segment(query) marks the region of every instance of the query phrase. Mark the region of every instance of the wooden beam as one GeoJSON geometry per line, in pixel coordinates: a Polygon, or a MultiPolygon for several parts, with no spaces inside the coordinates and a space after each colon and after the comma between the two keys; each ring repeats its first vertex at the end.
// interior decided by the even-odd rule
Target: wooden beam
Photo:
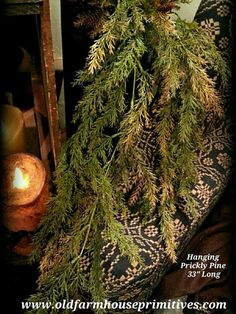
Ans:
{"type": "Polygon", "coordinates": [[[44,0],[43,3],[41,15],[41,32],[42,54],[42,59],[43,67],[42,67],[44,79],[44,86],[46,99],[47,113],[49,125],[49,130],[51,146],[53,159],[55,167],[57,166],[57,159],[59,151],[59,121],[57,100],[56,87],[55,75],[53,55],[53,49],[51,28],[50,15],[50,9],[48,0],[44,0]]]}
{"type": "Polygon", "coordinates": [[[7,16],[23,15],[40,14],[40,9],[43,2],[43,0],[4,0],[1,4],[1,14],[7,16]]]}

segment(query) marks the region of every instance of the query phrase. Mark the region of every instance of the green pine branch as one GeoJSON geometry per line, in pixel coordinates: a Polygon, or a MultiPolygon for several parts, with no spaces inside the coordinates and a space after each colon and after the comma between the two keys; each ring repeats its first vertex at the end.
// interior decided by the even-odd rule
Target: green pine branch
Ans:
{"type": "MultiPolygon", "coordinates": [[[[136,174],[136,183],[141,178],[143,182],[139,203],[141,216],[147,217],[153,208],[160,220],[159,229],[168,256],[175,262],[176,250],[175,228],[173,218],[179,198],[185,201],[185,211],[193,217],[196,213],[196,202],[191,192],[191,187],[196,179],[195,163],[196,159],[196,149],[201,146],[201,136],[205,118],[208,112],[213,111],[217,116],[222,114],[220,97],[215,87],[215,83],[209,76],[208,72],[211,68],[221,77],[222,87],[227,86],[228,69],[226,63],[207,34],[197,24],[169,18],[169,13],[158,11],[158,4],[168,4],[171,1],[129,0],[115,1],[89,1],[89,5],[95,5],[101,9],[113,8],[113,12],[109,14],[102,24],[100,34],[91,47],[85,68],[77,73],[73,84],[83,86],[83,96],[76,106],[73,121],[77,126],[77,130],[67,142],[62,151],[55,177],[56,192],[49,204],[47,212],[34,239],[35,247],[32,261],[40,260],[39,291],[30,297],[30,301],[49,300],[53,302],[64,299],[82,297],[84,290],[96,301],[102,300],[107,294],[102,283],[101,258],[100,254],[104,241],[109,241],[118,246],[122,255],[132,262],[143,264],[136,245],[115,217],[122,212],[125,216],[129,209],[123,188],[128,189],[131,174],[136,174]],[[154,164],[150,163],[149,157],[140,145],[144,131],[152,125],[156,143],[154,164]],[[92,259],[88,276],[84,272],[81,265],[84,255],[92,259]]],[[[39,314],[44,313],[39,310],[33,312],[39,314]]]]}

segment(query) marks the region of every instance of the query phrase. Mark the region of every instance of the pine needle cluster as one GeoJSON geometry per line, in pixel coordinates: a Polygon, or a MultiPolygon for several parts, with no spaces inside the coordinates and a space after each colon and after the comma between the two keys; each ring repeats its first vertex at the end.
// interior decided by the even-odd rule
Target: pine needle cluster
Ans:
{"type": "Polygon", "coordinates": [[[193,216],[197,208],[190,190],[196,179],[195,166],[196,150],[201,144],[201,135],[206,115],[210,110],[219,115],[223,114],[214,81],[208,75],[209,69],[214,70],[221,78],[224,84],[227,80],[227,67],[208,34],[195,23],[189,23],[178,18],[174,20],[169,10],[178,2],[150,0],[119,0],[115,1],[93,1],[94,5],[111,9],[109,15],[102,14],[101,29],[90,50],[85,68],[76,74],[74,85],[83,85],[83,96],[75,109],[73,121],[78,126],[76,131],[67,142],[61,154],[55,180],[56,192],[49,205],[48,210],[34,239],[36,248],[32,258],[33,262],[41,259],[40,267],[39,292],[31,297],[31,301],[45,300],[55,301],[72,298],[79,298],[79,293],[85,292],[90,294],[95,301],[102,301],[106,295],[102,285],[102,278],[100,252],[104,241],[110,241],[117,245],[122,255],[128,257],[130,261],[143,262],[138,254],[138,249],[130,236],[126,235],[123,226],[116,219],[116,215],[121,212],[125,215],[130,208],[121,186],[128,186],[130,174],[135,174],[137,183],[142,178],[140,201],[148,214],[153,209],[160,220],[160,232],[164,242],[168,256],[175,262],[176,256],[173,216],[176,210],[176,204],[179,198],[185,200],[185,210],[193,216]],[[154,163],[150,163],[147,155],[140,145],[143,133],[150,125],[154,126],[152,134],[155,138],[154,163]],[[81,260],[84,255],[91,257],[91,266],[88,277],[81,271],[81,260]]]}

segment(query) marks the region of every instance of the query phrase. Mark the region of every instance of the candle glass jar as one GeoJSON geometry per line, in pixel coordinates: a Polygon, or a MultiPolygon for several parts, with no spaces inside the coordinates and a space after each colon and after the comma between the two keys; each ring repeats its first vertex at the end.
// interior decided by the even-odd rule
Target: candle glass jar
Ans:
{"type": "Polygon", "coordinates": [[[48,187],[45,168],[41,160],[30,154],[18,153],[9,155],[2,162],[3,173],[2,194],[2,223],[7,229],[14,232],[23,231],[34,231],[38,226],[46,210],[46,204],[48,197],[48,187]]]}

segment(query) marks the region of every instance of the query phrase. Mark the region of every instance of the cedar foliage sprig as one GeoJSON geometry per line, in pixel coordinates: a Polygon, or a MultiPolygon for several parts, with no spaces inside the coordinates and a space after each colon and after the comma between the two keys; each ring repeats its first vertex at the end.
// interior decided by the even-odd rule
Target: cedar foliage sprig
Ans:
{"type": "MultiPolygon", "coordinates": [[[[209,36],[195,23],[189,23],[178,19],[173,21],[170,14],[160,9],[160,5],[167,5],[171,1],[131,0],[104,1],[105,9],[110,6],[114,9],[103,22],[98,36],[90,50],[85,68],[77,73],[73,85],[83,85],[83,98],[79,101],[74,114],[73,122],[78,124],[77,131],[67,142],[61,154],[55,180],[56,193],[49,205],[48,210],[34,239],[36,248],[31,261],[41,260],[40,290],[29,299],[35,301],[40,299],[53,301],[71,298],[78,298],[78,290],[89,292],[94,300],[101,301],[105,298],[107,292],[103,290],[100,254],[103,241],[111,241],[119,247],[121,254],[128,257],[130,262],[137,261],[142,264],[137,248],[130,236],[126,235],[123,226],[116,219],[116,215],[122,211],[124,215],[129,210],[121,185],[128,185],[130,173],[134,173],[145,182],[141,196],[142,210],[155,209],[160,218],[160,232],[166,247],[166,252],[173,262],[176,258],[173,216],[176,210],[176,202],[180,197],[186,201],[185,210],[193,216],[196,210],[196,203],[190,192],[191,184],[197,179],[194,165],[196,158],[196,148],[200,147],[203,122],[207,112],[212,111],[219,115],[222,114],[219,96],[215,88],[215,84],[208,74],[208,70],[212,69],[221,76],[224,85],[227,80],[227,67],[209,36]],[[155,157],[158,161],[152,168],[147,157],[139,145],[144,129],[152,123],[155,116],[155,128],[156,144],[155,157]],[[81,261],[84,255],[90,256],[92,260],[89,278],[81,270],[81,261]]],[[[92,1],[97,6],[102,6],[101,1],[92,1]]]]}

